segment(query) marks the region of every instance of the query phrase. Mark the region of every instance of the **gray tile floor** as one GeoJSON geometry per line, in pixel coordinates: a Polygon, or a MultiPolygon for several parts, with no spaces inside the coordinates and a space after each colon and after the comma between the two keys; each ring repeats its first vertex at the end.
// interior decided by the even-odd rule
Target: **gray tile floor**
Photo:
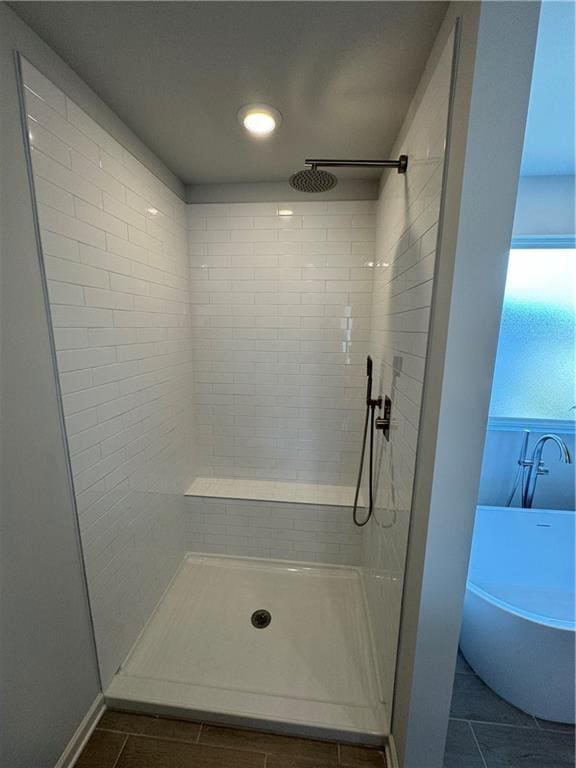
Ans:
{"type": "Polygon", "coordinates": [[[574,726],[549,722],[536,718],[521,711],[502,699],[483,683],[466,662],[463,656],[459,653],[454,683],[451,713],[444,763],[444,768],[572,768],[576,765],[574,726]]]}

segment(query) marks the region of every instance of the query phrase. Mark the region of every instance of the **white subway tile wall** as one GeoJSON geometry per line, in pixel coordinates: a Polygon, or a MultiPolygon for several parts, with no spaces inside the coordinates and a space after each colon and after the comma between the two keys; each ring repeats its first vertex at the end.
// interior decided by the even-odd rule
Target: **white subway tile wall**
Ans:
{"type": "Polygon", "coordinates": [[[196,436],[201,449],[198,467],[200,475],[348,485],[354,483],[362,426],[365,379],[365,357],[368,349],[375,240],[374,201],[340,202],[269,203],[194,205],[188,206],[189,246],[192,287],[196,436]]]}
{"type": "Polygon", "coordinates": [[[125,657],[184,554],[183,494],[194,476],[192,346],[186,220],[186,205],[65,95],[27,62],[23,62],[27,119],[57,359],[85,561],[102,676],[105,685],[125,657]]]}
{"type": "Polygon", "coordinates": [[[383,440],[378,454],[376,507],[374,517],[364,530],[362,562],[372,628],[378,650],[382,686],[389,712],[392,698],[407,542],[412,496],[421,401],[425,368],[448,117],[453,41],[452,35],[443,50],[411,121],[403,130],[392,155],[409,154],[409,168],[405,178],[392,175],[385,177],[377,207],[377,238],[370,340],[370,351],[374,359],[375,385],[378,393],[391,395],[393,425],[389,444],[383,440]]]}
{"type": "Polygon", "coordinates": [[[353,527],[349,507],[259,501],[249,500],[204,498],[188,496],[186,501],[190,514],[187,518],[186,541],[188,550],[193,552],[335,564],[359,565],[361,557],[361,529],[353,527]]]}

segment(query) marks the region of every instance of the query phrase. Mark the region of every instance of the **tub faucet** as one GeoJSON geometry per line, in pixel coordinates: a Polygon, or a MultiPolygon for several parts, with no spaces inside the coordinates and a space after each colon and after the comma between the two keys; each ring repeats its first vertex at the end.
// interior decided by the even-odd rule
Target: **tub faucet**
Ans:
{"type": "Polygon", "coordinates": [[[542,453],[545,445],[549,440],[557,444],[559,451],[559,457],[561,462],[568,464],[572,461],[569,449],[566,444],[558,435],[552,434],[546,434],[539,438],[534,447],[530,461],[522,461],[523,466],[527,468],[527,476],[525,485],[522,496],[522,507],[531,509],[537,482],[538,476],[550,474],[542,459],[542,453]]]}

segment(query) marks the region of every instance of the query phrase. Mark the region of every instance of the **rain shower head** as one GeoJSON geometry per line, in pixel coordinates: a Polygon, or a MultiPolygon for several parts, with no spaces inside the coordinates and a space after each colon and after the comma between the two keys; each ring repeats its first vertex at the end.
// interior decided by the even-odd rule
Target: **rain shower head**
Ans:
{"type": "Polygon", "coordinates": [[[297,191],[308,193],[317,193],[326,192],[334,188],[338,182],[337,176],[327,171],[319,170],[318,166],[341,167],[396,168],[399,174],[406,173],[408,162],[408,155],[401,155],[397,161],[385,160],[344,160],[322,159],[308,159],[304,162],[311,168],[301,170],[293,174],[289,180],[290,185],[297,191]]]}
{"type": "Polygon", "coordinates": [[[327,171],[318,170],[314,164],[311,168],[301,170],[295,173],[290,177],[289,182],[292,187],[298,191],[308,193],[318,193],[328,191],[336,186],[338,182],[337,176],[327,171]]]}

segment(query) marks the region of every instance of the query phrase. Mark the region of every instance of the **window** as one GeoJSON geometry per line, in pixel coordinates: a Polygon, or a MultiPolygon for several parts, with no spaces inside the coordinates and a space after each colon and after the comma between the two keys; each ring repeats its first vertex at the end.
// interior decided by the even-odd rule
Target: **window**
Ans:
{"type": "Polygon", "coordinates": [[[513,247],[510,254],[490,410],[491,419],[565,421],[573,421],[576,415],[575,373],[576,369],[575,335],[576,331],[576,248],[570,247],[534,247],[536,240],[531,247],[513,247]]]}

